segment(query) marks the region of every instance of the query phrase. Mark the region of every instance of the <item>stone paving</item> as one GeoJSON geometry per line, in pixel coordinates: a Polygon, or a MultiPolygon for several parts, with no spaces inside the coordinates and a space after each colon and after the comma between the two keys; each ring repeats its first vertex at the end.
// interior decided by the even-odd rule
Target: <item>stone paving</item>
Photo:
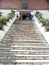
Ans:
{"type": "MultiPolygon", "coordinates": [[[[49,60],[49,46],[47,42],[39,30],[34,21],[27,21],[23,20],[25,21],[15,21],[8,32],[7,33],[3,39],[0,44],[0,65],[43,65],[43,63],[39,62],[36,63],[36,60],[40,60],[38,61],[43,60],[41,61],[45,60],[49,60]],[[34,62],[35,59],[35,64],[34,62]]],[[[45,63],[45,64],[49,64],[49,63],[45,63]]]]}

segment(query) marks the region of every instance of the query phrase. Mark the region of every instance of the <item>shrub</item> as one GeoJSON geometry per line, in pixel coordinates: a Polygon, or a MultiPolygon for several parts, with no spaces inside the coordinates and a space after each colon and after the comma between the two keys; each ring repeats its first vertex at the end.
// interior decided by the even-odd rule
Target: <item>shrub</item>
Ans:
{"type": "Polygon", "coordinates": [[[12,18],[15,14],[15,11],[13,10],[12,9],[10,13],[8,13],[7,18],[7,20],[12,19],[12,18]]]}
{"type": "Polygon", "coordinates": [[[2,16],[2,12],[0,12],[0,18],[2,16]]]}
{"type": "Polygon", "coordinates": [[[2,22],[5,26],[7,22],[7,18],[6,17],[2,17],[1,20],[1,24],[2,22]]]}
{"type": "Polygon", "coordinates": [[[15,11],[13,10],[10,11],[12,12],[10,13],[15,14],[15,11]]]}
{"type": "Polygon", "coordinates": [[[0,17],[0,29],[1,31],[4,25],[2,22],[2,19],[0,17]]]}
{"type": "Polygon", "coordinates": [[[49,19],[47,19],[46,26],[49,26],[49,19]]]}
{"type": "Polygon", "coordinates": [[[35,15],[38,19],[42,18],[42,14],[41,13],[37,11],[35,14],[35,15]]]}
{"type": "Polygon", "coordinates": [[[46,28],[46,31],[49,31],[49,20],[47,20],[45,28],[46,28]]]}
{"type": "Polygon", "coordinates": [[[13,15],[12,13],[9,13],[7,16],[8,19],[12,19],[13,15]]]}
{"type": "Polygon", "coordinates": [[[5,24],[0,23],[0,30],[2,30],[2,29],[4,25],[5,24]]]}
{"type": "Polygon", "coordinates": [[[46,22],[47,24],[49,20],[44,18],[42,18],[41,17],[40,22],[43,23],[44,27],[46,24],[46,22]]]}
{"type": "Polygon", "coordinates": [[[0,19],[0,24],[2,21],[0,17],[0,19]]]}
{"type": "Polygon", "coordinates": [[[44,27],[46,25],[47,19],[43,18],[41,18],[40,22],[43,23],[44,27]]]}

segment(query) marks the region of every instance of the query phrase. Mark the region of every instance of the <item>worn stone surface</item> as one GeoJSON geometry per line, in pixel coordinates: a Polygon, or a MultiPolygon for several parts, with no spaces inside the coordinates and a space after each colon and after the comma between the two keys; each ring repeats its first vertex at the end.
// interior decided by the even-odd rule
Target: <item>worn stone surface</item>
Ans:
{"type": "MultiPolygon", "coordinates": [[[[0,44],[0,60],[4,60],[2,61],[7,60],[7,61],[10,60],[36,60],[34,61],[39,60],[47,60],[48,59],[49,61],[49,57],[45,56],[37,56],[40,55],[49,55],[49,46],[47,42],[39,30],[35,23],[36,22],[30,21],[15,21],[8,32],[7,33],[0,44]],[[30,56],[31,55],[38,55],[36,56],[30,56]],[[30,55],[29,56],[25,56],[26,55],[30,55]],[[25,55],[23,56],[20,55],[25,55]],[[17,56],[18,54],[19,56],[17,56]]],[[[3,64],[8,65],[43,65],[40,63],[36,63],[38,64],[34,63],[23,63],[25,64],[21,63],[5,63],[0,65],[5,65],[3,64]]]]}

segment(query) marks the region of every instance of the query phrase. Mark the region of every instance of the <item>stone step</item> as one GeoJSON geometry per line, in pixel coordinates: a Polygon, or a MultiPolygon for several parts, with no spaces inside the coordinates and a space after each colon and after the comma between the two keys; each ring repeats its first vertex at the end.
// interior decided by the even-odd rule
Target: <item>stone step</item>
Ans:
{"type": "Polygon", "coordinates": [[[45,57],[41,56],[41,57],[36,56],[38,57],[31,57],[33,56],[29,57],[21,56],[18,57],[17,55],[17,57],[13,55],[12,57],[8,56],[2,57],[4,56],[0,57],[0,60],[7,60],[5,59],[10,60],[49,60],[49,56],[47,57],[43,56],[45,57]]]}
{"type": "MultiPolygon", "coordinates": [[[[33,38],[32,36],[32,40],[40,40],[47,41],[43,38],[39,38],[38,36],[38,38],[34,36],[33,38]]],[[[23,34],[20,36],[21,35],[16,35],[15,38],[15,40],[18,38],[22,36],[23,36],[23,34]]],[[[8,38],[3,39],[6,41],[7,40],[11,40],[12,36],[11,37],[11,38],[6,39],[8,38]]],[[[14,40],[14,39],[13,38],[13,40],[14,40]]]]}
{"type": "Polygon", "coordinates": [[[11,46],[11,49],[17,50],[15,49],[19,50],[23,50],[21,49],[26,50],[41,50],[39,51],[44,50],[46,50],[44,51],[49,50],[49,47],[39,46],[11,46]]]}
{"type": "MultiPolygon", "coordinates": [[[[42,35],[41,35],[37,33],[36,34],[33,30],[31,33],[31,29],[30,31],[26,30],[22,31],[24,30],[21,31],[22,30],[16,31],[15,32],[17,33],[12,32],[14,31],[11,31],[10,34],[6,34],[9,35],[12,33],[13,35],[10,36],[15,36],[15,34],[17,35],[26,35],[24,34],[29,35],[30,32],[30,37],[32,35],[32,37],[37,36],[39,37],[40,35],[43,39],[42,35]],[[34,32],[34,35],[32,34],[34,32]],[[27,31],[28,31],[28,32],[27,33],[27,31]]],[[[5,36],[7,37],[9,36],[5,36]]],[[[37,31],[36,30],[36,32],[37,32],[37,31]]]]}
{"type": "Polygon", "coordinates": [[[47,43],[2,43],[1,45],[0,43],[0,47],[7,47],[14,46],[12,47],[17,46],[49,46],[47,43]]]}
{"type": "MultiPolygon", "coordinates": [[[[41,41],[37,40],[22,40],[24,41],[20,40],[14,40],[13,41],[13,43],[47,43],[47,41],[39,40],[41,41]]],[[[7,40],[6,42],[4,39],[4,44],[5,42],[10,43],[10,41],[12,41],[12,40],[7,40]]]]}
{"type": "Polygon", "coordinates": [[[4,60],[2,59],[7,60],[5,59],[12,60],[49,60],[49,55],[18,55],[14,54],[8,55],[9,54],[5,55],[7,54],[3,55],[4,54],[0,55],[0,60],[4,60]]]}
{"type": "Polygon", "coordinates": [[[23,50],[21,51],[29,50],[27,51],[31,50],[34,51],[32,50],[44,51],[49,51],[49,47],[43,47],[31,46],[20,46],[12,47],[13,46],[10,47],[6,48],[8,47],[4,48],[6,47],[0,47],[0,52],[1,50],[4,51],[6,50],[9,51],[7,50],[12,51],[20,51],[23,50]]]}
{"type": "Polygon", "coordinates": [[[1,56],[6,57],[4,56],[9,57],[14,57],[12,56],[18,57],[16,56],[21,57],[49,57],[49,55],[18,55],[20,54],[16,55],[18,54],[6,53],[2,53],[4,54],[0,53],[0,58],[1,56]]]}
{"type": "Polygon", "coordinates": [[[26,44],[26,43],[30,44],[31,42],[32,44],[38,44],[39,43],[39,44],[47,44],[47,42],[46,41],[42,41],[42,40],[41,41],[40,40],[39,41],[38,40],[33,40],[33,41],[22,41],[22,40],[16,40],[12,42],[12,40],[9,40],[9,41],[8,40],[1,43],[0,44],[7,44],[12,42],[14,44],[14,43],[18,43],[19,44],[19,43],[21,44],[21,43],[24,44],[24,43],[26,44]],[[7,41],[8,41],[8,42],[7,41]],[[11,42],[10,41],[11,41],[11,42]],[[7,42],[7,43],[6,43],[7,42]]]}
{"type": "Polygon", "coordinates": [[[40,52],[42,51],[32,51],[28,52],[24,51],[25,52],[19,51],[15,52],[9,51],[2,51],[4,52],[0,51],[0,54],[12,54],[10,55],[14,54],[13,55],[15,54],[20,55],[18,54],[23,55],[21,54],[26,55],[49,55],[49,54],[48,50],[46,53],[46,51],[42,52],[44,51],[40,52]]]}
{"type": "Polygon", "coordinates": [[[42,63],[46,62],[44,63],[49,63],[49,44],[48,46],[47,42],[39,30],[35,23],[36,22],[28,21],[15,21],[15,22],[11,27],[10,29],[5,36],[3,40],[0,44],[0,63],[4,63],[4,65],[6,65],[6,63],[12,63],[14,65],[24,65],[22,64],[27,65],[35,65],[32,63],[36,63],[38,65],[37,63],[41,64],[40,63],[42,64],[42,63]]]}
{"type": "Polygon", "coordinates": [[[44,48],[46,47],[41,48],[37,47],[39,48],[33,47],[35,48],[26,47],[22,48],[24,47],[19,47],[15,48],[11,47],[12,48],[6,48],[2,47],[4,48],[0,48],[0,53],[2,51],[3,52],[8,51],[17,52],[21,51],[19,52],[27,52],[36,51],[34,52],[38,51],[42,52],[45,51],[43,52],[48,51],[49,53],[49,48],[44,48]]]}
{"type": "Polygon", "coordinates": [[[23,50],[19,49],[14,49],[8,48],[4,48],[2,49],[1,47],[0,52],[0,53],[3,52],[16,52],[20,53],[18,52],[24,53],[22,52],[27,53],[35,53],[33,52],[37,53],[35,52],[40,53],[41,51],[41,54],[44,50],[44,54],[46,52],[47,53],[48,52],[49,54],[49,49],[34,49],[36,48],[32,49],[21,49],[23,50]]]}
{"type": "Polygon", "coordinates": [[[37,46],[35,45],[40,46],[47,46],[45,45],[49,46],[47,43],[37,43],[33,42],[35,43],[31,43],[25,42],[27,43],[21,42],[23,43],[19,42],[14,42],[16,43],[13,42],[9,43],[11,42],[7,43],[1,43],[0,46],[4,45],[2,46],[8,45],[13,46],[11,45],[16,45],[20,46],[18,45],[23,46],[37,46]]]}
{"type": "MultiPolygon", "coordinates": [[[[27,36],[26,39],[22,39],[25,38],[24,36],[23,38],[17,37],[17,38],[15,38],[15,40],[13,39],[13,40],[9,39],[4,40],[3,43],[6,43],[11,41],[13,41],[13,43],[17,42],[17,40],[25,40],[28,39],[29,40],[27,36]],[[18,39],[16,40],[16,39],[18,39]]],[[[46,40],[41,40],[41,39],[32,39],[33,41],[32,43],[36,43],[37,40],[37,43],[47,43],[46,40]],[[35,41],[34,41],[35,40],[35,41]]],[[[31,40],[31,37],[30,40],[31,40]]]]}
{"type": "Polygon", "coordinates": [[[45,46],[48,47],[49,47],[47,44],[41,44],[43,43],[39,44],[35,44],[29,43],[31,44],[27,43],[26,44],[24,43],[25,44],[20,43],[22,44],[17,43],[19,44],[15,43],[6,43],[8,44],[3,43],[5,44],[0,44],[0,48],[6,48],[13,47],[13,48],[17,46],[28,46],[32,47],[30,46],[34,47],[32,46],[40,47],[41,47],[41,48],[45,46]]]}
{"type": "Polygon", "coordinates": [[[15,25],[14,26],[12,26],[12,29],[16,29],[20,27],[25,29],[26,28],[26,29],[35,28],[35,26],[32,25],[31,26],[29,26],[30,24],[29,25],[21,25],[20,23],[19,25],[16,25],[16,28],[15,25]],[[17,26],[18,26],[18,27],[17,26]],[[27,28],[26,27],[27,27],[27,28]]]}
{"type": "Polygon", "coordinates": [[[43,62],[45,63],[41,62],[42,63],[38,62],[34,62],[30,63],[31,62],[27,63],[0,63],[0,65],[49,65],[49,62],[43,62]]]}
{"type": "Polygon", "coordinates": [[[43,62],[48,63],[49,63],[49,60],[0,60],[0,63],[45,63],[43,62]]]}
{"type": "MultiPolygon", "coordinates": [[[[24,46],[21,45],[21,46],[20,45],[12,45],[8,47],[7,46],[3,45],[3,47],[2,46],[0,46],[0,49],[2,49],[5,48],[6,49],[6,48],[36,48],[36,49],[49,49],[49,46],[32,46],[32,45],[24,45],[24,46]],[[5,47],[4,46],[5,46],[5,47]]],[[[2,44],[1,44],[2,45],[2,44]]]]}
{"type": "Polygon", "coordinates": [[[49,54],[49,51],[48,50],[44,51],[46,50],[42,51],[44,50],[34,50],[36,49],[30,50],[19,50],[15,49],[17,50],[8,48],[6,49],[0,49],[0,53],[5,52],[5,53],[8,52],[20,53],[18,52],[26,54],[24,53],[34,53],[32,54],[37,53],[47,53],[48,52],[49,54]]]}
{"type": "MultiPolygon", "coordinates": [[[[47,46],[48,45],[43,43],[43,44],[42,43],[41,44],[32,44],[32,43],[29,44],[29,43],[27,43],[25,44],[25,43],[23,44],[23,43],[13,43],[13,44],[11,44],[12,46],[17,45],[17,46],[47,46]]],[[[10,45],[10,44],[9,45],[10,45]]]]}
{"type": "Polygon", "coordinates": [[[6,46],[6,44],[4,44],[0,43],[0,48],[2,46],[6,46]]]}
{"type": "MultiPolygon", "coordinates": [[[[31,51],[35,52],[33,51],[37,52],[35,51],[44,52],[42,51],[46,52],[49,52],[47,48],[47,50],[41,49],[42,50],[38,49],[26,50],[20,50],[12,49],[7,51],[14,52],[33,52],[31,51]]],[[[6,50],[5,48],[4,52],[6,50]]],[[[1,51],[1,50],[0,49],[0,51],[1,51]]],[[[3,51],[3,50],[2,49],[2,51],[3,51]]]]}
{"type": "Polygon", "coordinates": [[[30,24],[34,26],[36,25],[32,22],[27,22],[23,21],[25,22],[21,21],[22,22],[18,21],[20,22],[15,22],[14,26],[15,24],[18,25],[30,25],[30,24]]]}
{"type": "MultiPolygon", "coordinates": [[[[21,35],[20,34],[27,34],[28,33],[29,36],[29,33],[30,33],[30,37],[32,35],[32,36],[37,36],[38,37],[38,36],[41,36],[43,39],[44,37],[42,37],[42,35],[40,33],[36,33],[37,31],[36,32],[32,30],[31,30],[28,32],[28,30],[22,30],[22,31],[20,30],[17,31],[17,29],[15,30],[15,34],[14,31],[11,31],[11,32],[7,33],[7,35],[10,35],[12,33],[13,35],[10,36],[13,36],[17,34],[21,35]],[[34,34],[32,34],[34,32],[34,34]],[[37,35],[39,35],[37,36],[37,35]]],[[[6,36],[6,37],[9,37],[9,36],[6,36]]]]}

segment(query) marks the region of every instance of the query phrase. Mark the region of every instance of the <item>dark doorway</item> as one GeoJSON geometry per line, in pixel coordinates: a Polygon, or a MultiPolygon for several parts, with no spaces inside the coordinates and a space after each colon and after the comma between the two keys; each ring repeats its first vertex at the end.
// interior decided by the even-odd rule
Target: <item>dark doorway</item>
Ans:
{"type": "Polygon", "coordinates": [[[25,20],[26,20],[27,16],[28,15],[22,15],[22,19],[25,20]]]}
{"type": "Polygon", "coordinates": [[[32,18],[33,18],[31,14],[29,13],[30,14],[26,14],[22,15],[22,20],[32,20],[32,18]]]}
{"type": "Polygon", "coordinates": [[[23,12],[20,12],[20,20],[32,20],[32,16],[30,12],[29,10],[29,12],[27,11],[23,12]],[[25,14],[25,12],[26,12],[26,13],[25,14]]]}

